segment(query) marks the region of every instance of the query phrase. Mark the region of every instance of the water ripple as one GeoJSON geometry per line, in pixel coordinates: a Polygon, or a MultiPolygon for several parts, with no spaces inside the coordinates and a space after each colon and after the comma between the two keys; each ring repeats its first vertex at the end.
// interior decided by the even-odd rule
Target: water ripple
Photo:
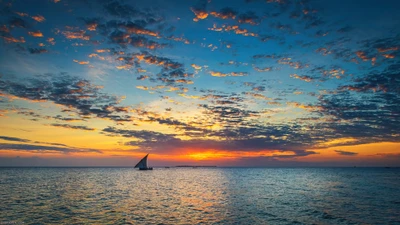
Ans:
{"type": "Polygon", "coordinates": [[[210,224],[400,224],[400,193],[398,189],[400,182],[400,169],[387,170],[376,168],[364,169],[360,168],[334,169],[277,169],[211,168],[197,169],[185,168],[155,169],[151,171],[138,171],[131,168],[2,168],[0,175],[0,221],[4,223],[47,224],[210,224]]]}

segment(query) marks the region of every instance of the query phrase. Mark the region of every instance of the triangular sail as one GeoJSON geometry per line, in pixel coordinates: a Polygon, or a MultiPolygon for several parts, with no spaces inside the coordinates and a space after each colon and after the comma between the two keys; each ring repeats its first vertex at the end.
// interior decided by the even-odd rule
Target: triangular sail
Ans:
{"type": "Polygon", "coordinates": [[[141,160],[140,160],[134,168],[144,169],[147,168],[147,158],[149,154],[148,154],[141,160]]]}

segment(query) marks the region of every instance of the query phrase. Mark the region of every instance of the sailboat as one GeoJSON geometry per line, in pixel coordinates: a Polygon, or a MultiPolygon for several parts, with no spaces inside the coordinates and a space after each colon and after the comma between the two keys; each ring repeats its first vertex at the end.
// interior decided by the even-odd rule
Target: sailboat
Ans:
{"type": "Polygon", "coordinates": [[[134,168],[139,168],[139,170],[153,170],[153,168],[152,167],[148,167],[147,164],[147,159],[149,154],[148,154],[138,162],[134,168]]]}

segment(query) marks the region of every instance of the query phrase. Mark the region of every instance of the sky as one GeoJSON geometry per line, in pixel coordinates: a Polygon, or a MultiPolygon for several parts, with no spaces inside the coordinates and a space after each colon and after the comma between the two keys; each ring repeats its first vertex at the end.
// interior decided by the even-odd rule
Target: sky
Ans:
{"type": "Polygon", "coordinates": [[[134,166],[140,158],[149,153],[149,166],[202,165],[257,167],[294,166],[400,166],[400,2],[393,0],[378,1],[370,0],[339,1],[335,0],[170,0],[137,0],[133,1],[113,0],[0,0],[0,166],[134,166]]]}

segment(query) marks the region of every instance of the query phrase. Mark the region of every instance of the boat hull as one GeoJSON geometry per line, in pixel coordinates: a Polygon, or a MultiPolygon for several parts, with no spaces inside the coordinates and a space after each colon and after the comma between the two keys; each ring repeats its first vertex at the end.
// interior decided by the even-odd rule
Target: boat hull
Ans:
{"type": "Polygon", "coordinates": [[[153,168],[151,167],[147,167],[149,168],[139,168],[139,170],[153,170],[153,168]]]}

